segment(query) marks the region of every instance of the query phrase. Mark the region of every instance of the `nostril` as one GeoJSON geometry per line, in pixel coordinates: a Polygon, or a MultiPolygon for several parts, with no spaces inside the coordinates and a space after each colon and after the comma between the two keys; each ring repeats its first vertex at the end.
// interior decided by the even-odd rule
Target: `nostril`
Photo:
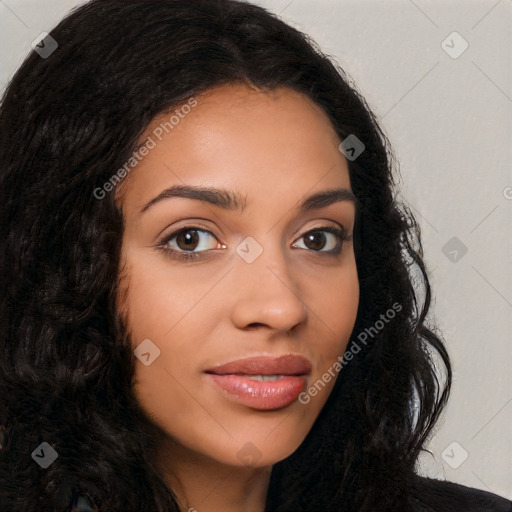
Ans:
{"type": "Polygon", "coordinates": [[[253,328],[262,326],[265,324],[254,322],[256,323],[252,323],[248,325],[248,328],[253,328]]]}

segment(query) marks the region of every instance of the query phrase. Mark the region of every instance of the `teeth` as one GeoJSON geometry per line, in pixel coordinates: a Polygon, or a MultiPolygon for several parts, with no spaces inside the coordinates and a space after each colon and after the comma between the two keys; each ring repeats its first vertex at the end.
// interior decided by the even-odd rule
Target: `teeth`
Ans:
{"type": "Polygon", "coordinates": [[[246,377],[252,380],[263,381],[275,381],[285,376],[281,375],[247,375],[246,377]]]}

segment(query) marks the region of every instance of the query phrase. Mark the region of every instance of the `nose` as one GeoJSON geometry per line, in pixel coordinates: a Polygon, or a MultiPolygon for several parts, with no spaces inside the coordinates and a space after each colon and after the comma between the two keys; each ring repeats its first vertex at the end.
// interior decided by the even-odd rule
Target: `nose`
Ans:
{"type": "Polygon", "coordinates": [[[282,250],[278,247],[271,248],[265,247],[262,253],[253,261],[249,263],[241,257],[236,261],[231,277],[236,281],[233,287],[233,296],[232,321],[238,328],[243,329],[258,327],[286,333],[306,320],[307,316],[307,308],[301,297],[301,288],[298,279],[298,273],[291,268],[282,250]]]}

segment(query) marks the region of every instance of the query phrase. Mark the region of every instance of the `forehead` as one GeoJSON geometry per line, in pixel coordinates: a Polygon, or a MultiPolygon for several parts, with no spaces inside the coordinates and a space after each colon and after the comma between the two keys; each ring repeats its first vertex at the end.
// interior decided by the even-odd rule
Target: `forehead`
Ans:
{"type": "Polygon", "coordinates": [[[189,102],[190,108],[177,107],[154,118],[140,139],[141,144],[150,140],[152,148],[137,165],[123,185],[136,195],[130,194],[139,204],[150,195],[172,184],[196,184],[236,189],[249,194],[274,196],[277,201],[285,189],[291,195],[300,196],[321,181],[320,186],[330,185],[348,187],[350,183],[346,160],[338,148],[340,141],[326,113],[307,96],[292,89],[283,87],[266,91],[239,84],[227,84],[210,90],[189,102]]]}

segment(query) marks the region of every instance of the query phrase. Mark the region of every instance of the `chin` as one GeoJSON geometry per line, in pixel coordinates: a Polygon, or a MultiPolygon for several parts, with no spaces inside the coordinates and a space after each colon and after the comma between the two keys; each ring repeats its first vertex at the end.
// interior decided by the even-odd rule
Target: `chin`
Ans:
{"type": "Polygon", "coordinates": [[[285,459],[297,450],[301,443],[292,443],[288,442],[284,444],[272,443],[263,444],[256,439],[256,444],[251,441],[246,441],[242,443],[240,448],[238,445],[232,446],[229,452],[216,453],[220,458],[215,457],[217,461],[227,465],[242,468],[263,468],[271,466],[285,459]]]}
{"type": "Polygon", "coordinates": [[[271,466],[287,458],[298,449],[309,431],[304,429],[304,425],[297,424],[295,429],[290,423],[284,429],[278,422],[274,421],[255,431],[253,423],[251,428],[240,431],[240,434],[235,436],[223,447],[217,446],[215,450],[217,457],[226,464],[241,467],[262,467],[271,466]]]}

